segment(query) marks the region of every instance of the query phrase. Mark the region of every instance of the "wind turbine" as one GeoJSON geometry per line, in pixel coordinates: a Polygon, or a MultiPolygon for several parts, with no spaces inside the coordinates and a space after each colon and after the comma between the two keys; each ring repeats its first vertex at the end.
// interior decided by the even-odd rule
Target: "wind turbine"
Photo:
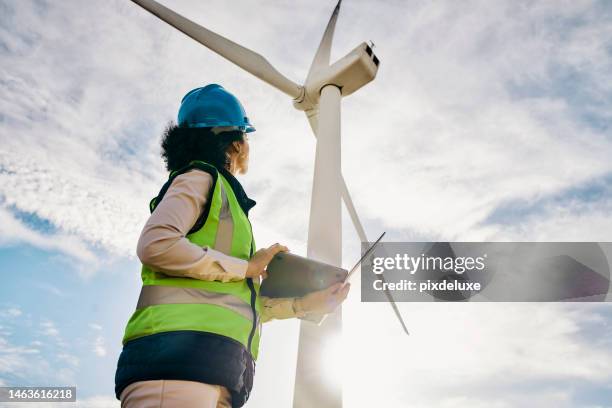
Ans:
{"type": "MultiPolygon", "coordinates": [[[[340,266],[342,261],[341,230],[341,200],[344,202],[361,242],[369,242],[356,211],[341,172],[341,98],[353,93],[374,79],[378,69],[379,61],[368,44],[363,42],[338,61],[330,65],[330,53],[334,31],[340,8],[341,0],[337,4],[328,23],[304,84],[300,86],[278,72],[264,57],[221,36],[187,19],[153,0],[131,0],[138,5],[208,48],[291,97],[295,108],[304,111],[314,134],[317,138],[307,246],[307,256],[340,266]]],[[[342,406],[341,387],[326,384],[323,364],[320,358],[324,344],[320,339],[339,334],[342,329],[341,307],[319,325],[301,321],[293,404],[294,408],[336,408],[342,406]]],[[[395,313],[407,334],[406,327],[390,294],[386,293],[395,313]]]]}

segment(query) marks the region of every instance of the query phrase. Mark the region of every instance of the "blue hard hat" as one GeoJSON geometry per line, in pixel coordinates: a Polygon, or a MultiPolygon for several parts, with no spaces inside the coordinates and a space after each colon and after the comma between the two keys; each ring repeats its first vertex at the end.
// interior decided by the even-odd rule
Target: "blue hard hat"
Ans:
{"type": "Polygon", "coordinates": [[[182,99],[178,114],[178,122],[179,126],[193,127],[234,127],[245,132],[252,132],[256,129],[251,125],[242,105],[236,97],[224,89],[221,85],[215,84],[209,84],[209,85],[191,90],[182,99]]]}

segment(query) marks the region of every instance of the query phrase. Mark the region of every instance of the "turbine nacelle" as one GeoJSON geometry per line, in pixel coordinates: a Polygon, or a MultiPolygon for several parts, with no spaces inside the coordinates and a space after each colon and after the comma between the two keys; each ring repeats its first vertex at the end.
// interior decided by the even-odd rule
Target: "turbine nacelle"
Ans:
{"type": "Polygon", "coordinates": [[[293,101],[294,107],[299,110],[307,111],[312,109],[316,109],[319,103],[320,94],[323,87],[330,85],[334,85],[339,88],[343,97],[348,96],[373,80],[378,72],[379,60],[373,52],[372,48],[367,43],[363,42],[345,56],[330,66],[320,68],[310,74],[305,85],[304,84],[302,95],[293,101]]]}

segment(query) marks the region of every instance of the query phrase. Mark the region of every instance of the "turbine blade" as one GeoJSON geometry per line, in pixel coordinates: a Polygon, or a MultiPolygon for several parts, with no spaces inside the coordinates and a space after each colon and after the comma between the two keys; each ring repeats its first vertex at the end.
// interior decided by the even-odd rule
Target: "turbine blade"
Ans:
{"type": "Polygon", "coordinates": [[[308,83],[315,72],[330,65],[330,56],[332,43],[335,27],[339,12],[342,0],[339,0],[331,16],[325,31],[308,73],[305,83],[308,83]]]}
{"type": "Polygon", "coordinates": [[[298,85],[284,76],[273,67],[263,56],[237,44],[195,23],[153,0],[131,0],[149,12],[203,45],[257,77],[295,99],[302,95],[302,88],[298,85]]]}
{"type": "MultiPolygon", "coordinates": [[[[388,289],[385,284],[384,288],[385,286],[384,292],[389,302],[404,331],[407,335],[411,335],[410,334],[407,328],[399,310],[394,300],[392,295],[388,289]]],[[[386,282],[383,275],[381,273],[380,277],[384,284],[386,282]]]]}
{"type": "MultiPolygon", "coordinates": [[[[341,192],[343,200],[352,220],[354,226],[362,242],[369,242],[359,218],[357,214],[343,176],[341,176],[341,184],[342,190],[341,192]]],[[[400,312],[390,291],[385,286],[384,292],[387,299],[406,334],[409,335],[409,333],[400,312]]],[[[384,276],[380,275],[383,282],[385,282],[384,276]]],[[[360,267],[360,274],[361,272],[361,265],[360,267]]]]}
{"type": "Polygon", "coordinates": [[[341,176],[341,194],[347,210],[349,214],[354,226],[357,233],[359,237],[362,242],[368,242],[366,234],[358,216],[350,195],[345,181],[343,176],[341,176]]]}

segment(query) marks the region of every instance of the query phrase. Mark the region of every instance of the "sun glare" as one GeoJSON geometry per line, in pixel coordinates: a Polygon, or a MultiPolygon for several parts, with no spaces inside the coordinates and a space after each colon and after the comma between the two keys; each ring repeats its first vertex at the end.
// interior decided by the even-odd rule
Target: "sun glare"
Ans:
{"type": "Polygon", "coordinates": [[[324,373],[326,381],[331,385],[338,387],[342,386],[344,373],[345,373],[344,367],[346,366],[346,351],[342,343],[342,335],[334,335],[336,336],[324,339],[324,348],[321,354],[322,362],[322,366],[325,368],[324,373]]]}

